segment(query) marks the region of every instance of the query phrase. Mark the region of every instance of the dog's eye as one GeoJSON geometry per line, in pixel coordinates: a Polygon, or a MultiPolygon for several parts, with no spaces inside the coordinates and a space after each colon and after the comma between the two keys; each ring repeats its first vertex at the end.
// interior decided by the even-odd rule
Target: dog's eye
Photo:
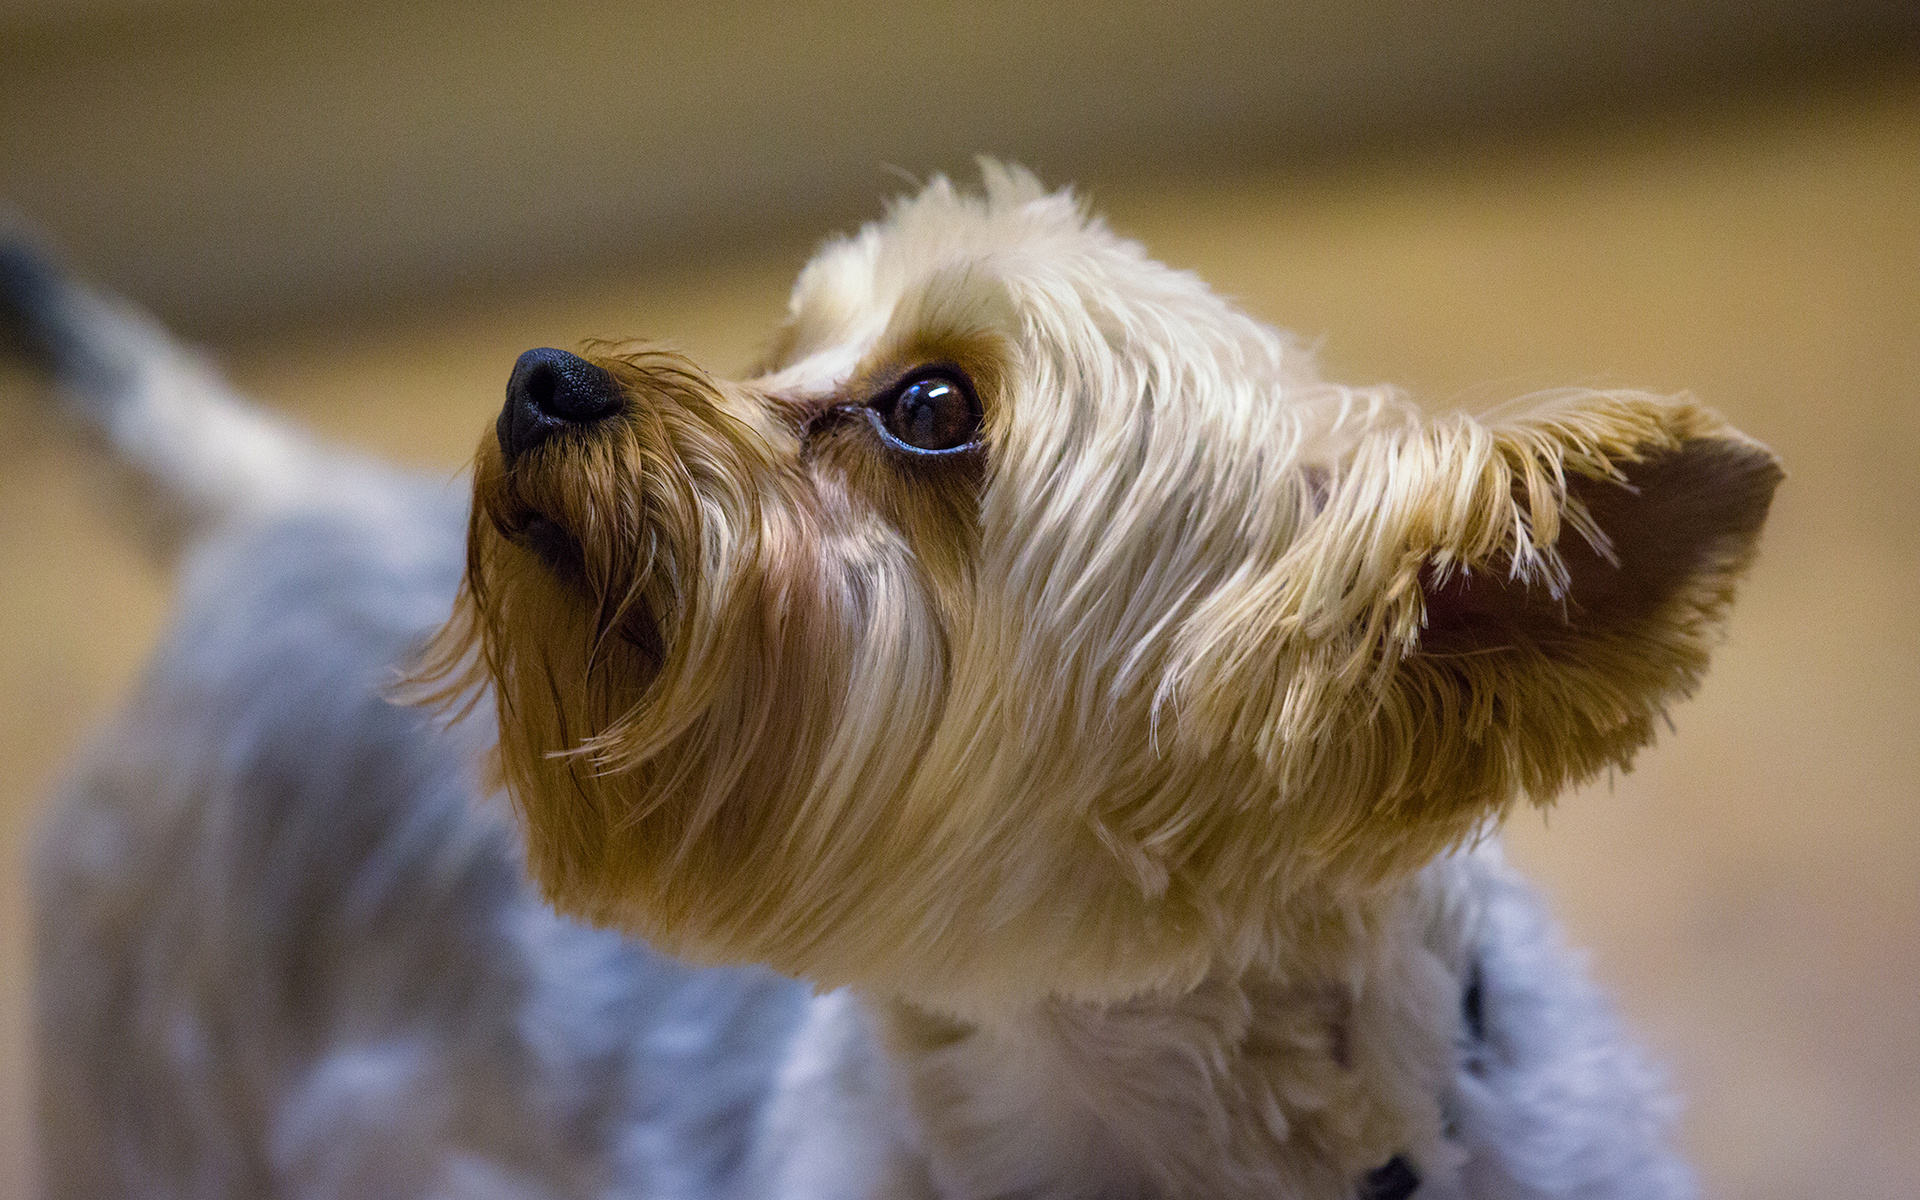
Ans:
{"type": "Polygon", "coordinates": [[[961,372],[947,367],[918,372],[876,400],[868,410],[870,420],[885,439],[900,449],[917,454],[957,453],[971,448],[979,433],[982,413],[969,381],[961,372]]]}

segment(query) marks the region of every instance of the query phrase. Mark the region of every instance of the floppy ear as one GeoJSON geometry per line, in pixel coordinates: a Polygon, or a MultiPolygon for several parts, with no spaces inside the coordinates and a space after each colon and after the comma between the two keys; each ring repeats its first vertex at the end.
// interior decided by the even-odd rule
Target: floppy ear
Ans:
{"type": "Polygon", "coordinates": [[[1630,392],[1564,396],[1510,423],[1415,418],[1365,435],[1329,477],[1325,504],[1290,548],[1257,580],[1214,596],[1183,632],[1178,720],[1216,749],[1223,740],[1250,748],[1281,788],[1281,801],[1322,809],[1311,825],[1328,856],[1423,857],[1464,836],[1519,793],[1539,803],[1606,767],[1628,765],[1671,700],[1689,693],[1703,671],[1782,474],[1774,456],[1701,407],[1630,392]]]}

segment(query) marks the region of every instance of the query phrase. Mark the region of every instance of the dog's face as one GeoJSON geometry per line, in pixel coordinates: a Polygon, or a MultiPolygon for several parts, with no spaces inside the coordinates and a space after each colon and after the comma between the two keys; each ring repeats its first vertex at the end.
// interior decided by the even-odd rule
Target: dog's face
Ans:
{"type": "Polygon", "coordinates": [[[526,381],[479,453],[467,589],[438,646],[442,674],[490,684],[498,697],[501,771],[524,819],[533,873],[559,907],[703,960],[762,962],[825,985],[856,984],[963,1007],[1034,995],[1124,996],[1273,955],[1328,907],[1404,876],[1524,794],[1541,801],[1645,744],[1662,705],[1695,681],[1779,475],[1772,457],[1695,407],[1624,394],[1566,396],[1503,424],[1424,418],[1389,395],[1323,384],[1303,350],[1014,172],[991,167],[978,199],[937,182],[852,239],[830,243],[800,277],[773,357],[752,380],[725,383],[666,353],[554,358],[529,405],[526,381]],[[555,369],[599,380],[585,410],[551,399],[555,369]]]}

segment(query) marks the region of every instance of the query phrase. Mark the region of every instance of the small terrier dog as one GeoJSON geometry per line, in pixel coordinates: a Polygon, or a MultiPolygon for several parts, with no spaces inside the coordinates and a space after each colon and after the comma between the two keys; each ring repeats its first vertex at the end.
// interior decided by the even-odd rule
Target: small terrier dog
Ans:
{"type": "Polygon", "coordinates": [[[1424,416],[1390,391],[1325,383],[1307,352],[1012,168],[987,163],[980,195],[937,180],[805,268],[767,361],[736,384],[659,349],[529,350],[474,464],[472,503],[303,437],[235,399],[146,319],[65,276],[18,236],[0,256],[0,293],[16,334],[152,496],[158,541],[181,552],[182,614],[135,698],[73,779],[38,848],[37,875],[42,1153],[52,1196],[154,1196],[1659,1198],[1690,1195],[1661,1086],[1489,838],[1504,812],[1628,762],[1703,671],[1781,475],[1773,455],[1694,403],[1629,392],[1561,392],[1499,419],[1424,416]],[[440,712],[391,702],[399,670],[440,712]]]}

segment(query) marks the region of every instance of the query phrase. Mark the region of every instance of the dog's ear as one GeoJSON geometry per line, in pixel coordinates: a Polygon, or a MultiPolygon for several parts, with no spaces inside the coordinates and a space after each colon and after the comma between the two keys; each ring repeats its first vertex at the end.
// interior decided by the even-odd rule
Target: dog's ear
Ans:
{"type": "Polygon", "coordinates": [[[1214,596],[1186,628],[1170,688],[1175,720],[1211,752],[1228,743],[1253,751],[1280,788],[1281,800],[1325,809],[1315,827],[1328,849],[1402,846],[1417,858],[1467,835],[1519,793],[1543,804],[1567,786],[1629,760],[1651,737],[1668,701],[1690,692],[1703,670],[1782,473],[1773,455],[1698,406],[1640,394],[1566,396],[1511,422],[1413,418],[1366,434],[1324,478],[1322,509],[1271,568],[1214,596]]]}

